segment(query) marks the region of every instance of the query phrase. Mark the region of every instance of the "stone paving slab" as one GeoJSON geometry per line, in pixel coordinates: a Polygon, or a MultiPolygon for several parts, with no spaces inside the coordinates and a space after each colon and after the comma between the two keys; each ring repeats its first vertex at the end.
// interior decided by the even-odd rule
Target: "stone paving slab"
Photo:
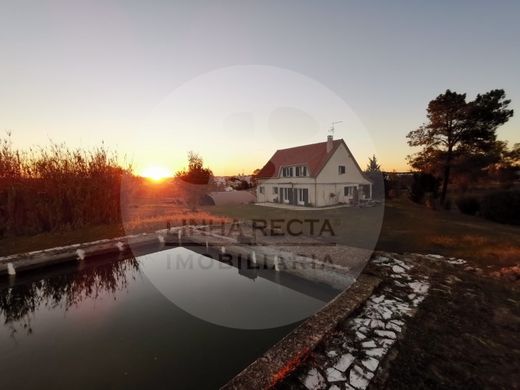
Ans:
{"type": "Polygon", "coordinates": [[[384,253],[375,255],[366,271],[380,276],[383,280],[372,296],[357,311],[338,325],[334,331],[326,338],[320,344],[296,370],[277,385],[276,389],[300,389],[304,390],[347,389],[365,390],[381,369],[382,363],[395,343],[401,336],[406,326],[406,320],[412,316],[427,294],[429,287],[428,276],[417,271],[416,255],[401,255],[384,253]]]}

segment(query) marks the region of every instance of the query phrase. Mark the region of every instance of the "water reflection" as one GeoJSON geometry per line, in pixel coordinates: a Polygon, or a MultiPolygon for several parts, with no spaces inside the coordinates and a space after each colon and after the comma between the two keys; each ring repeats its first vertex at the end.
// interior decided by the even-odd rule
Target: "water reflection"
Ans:
{"type": "Polygon", "coordinates": [[[258,270],[254,280],[243,276],[243,270],[219,265],[212,270],[174,273],[174,263],[169,271],[163,258],[172,250],[155,248],[155,255],[124,258],[90,259],[84,262],[49,269],[44,272],[22,274],[11,280],[0,280],[0,318],[6,325],[0,327],[0,389],[29,388],[47,387],[55,389],[138,388],[216,389],[221,386],[293,329],[298,323],[268,329],[248,330],[219,326],[193,314],[176,304],[201,300],[197,308],[205,309],[219,299],[231,318],[250,309],[234,303],[248,302],[261,313],[277,317],[284,307],[290,313],[313,312],[325,304],[325,300],[306,296],[301,289],[302,285],[280,275],[269,276],[269,272],[258,270]],[[175,300],[168,299],[163,292],[175,292],[175,300]],[[165,291],[158,288],[157,280],[165,281],[165,291]],[[289,298],[284,306],[275,299],[289,298]]]}
{"type": "Polygon", "coordinates": [[[160,293],[175,305],[199,319],[221,326],[238,329],[265,329],[283,326],[300,321],[315,313],[330,299],[338,293],[331,287],[268,268],[248,266],[248,262],[229,255],[230,261],[220,254],[201,254],[184,247],[177,247],[147,255],[142,257],[141,270],[160,293]]]}
{"type": "Polygon", "coordinates": [[[72,267],[68,266],[68,271],[61,268],[54,272],[49,272],[47,276],[38,275],[37,279],[31,281],[30,275],[16,281],[14,285],[5,282],[0,285],[0,317],[4,319],[4,324],[10,328],[13,335],[20,328],[25,329],[28,333],[32,333],[31,315],[41,308],[55,309],[60,307],[66,311],[72,306],[76,306],[86,299],[96,299],[101,296],[113,295],[115,300],[115,293],[127,287],[129,278],[135,279],[139,271],[139,262],[134,256],[118,260],[110,259],[105,261],[93,259],[86,264],[82,264],[72,267]]]}

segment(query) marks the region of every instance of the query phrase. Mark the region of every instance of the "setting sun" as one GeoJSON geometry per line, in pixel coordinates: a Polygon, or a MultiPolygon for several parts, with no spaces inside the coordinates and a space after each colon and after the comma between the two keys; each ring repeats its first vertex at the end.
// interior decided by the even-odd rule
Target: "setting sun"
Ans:
{"type": "Polygon", "coordinates": [[[142,176],[151,180],[156,181],[160,181],[172,176],[171,172],[167,168],[160,166],[149,166],[141,171],[141,176],[142,176]]]}

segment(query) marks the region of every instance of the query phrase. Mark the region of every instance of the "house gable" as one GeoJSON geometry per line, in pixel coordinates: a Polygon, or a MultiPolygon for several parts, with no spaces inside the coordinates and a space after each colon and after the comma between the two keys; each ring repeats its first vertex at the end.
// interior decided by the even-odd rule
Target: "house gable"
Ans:
{"type": "Polygon", "coordinates": [[[343,140],[341,140],[341,144],[339,146],[329,158],[317,176],[316,181],[318,183],[347,183],[368,184],[372,183],[365,178],[359,165],[343,140]],[[339,166],[344,166],[345,173],[340,173],[339,166]]]}

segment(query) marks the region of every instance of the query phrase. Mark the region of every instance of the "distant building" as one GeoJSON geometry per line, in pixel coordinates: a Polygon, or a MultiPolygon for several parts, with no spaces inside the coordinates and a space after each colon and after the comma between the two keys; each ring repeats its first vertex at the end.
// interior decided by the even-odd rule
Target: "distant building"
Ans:
{"type": "Polygon", "coordinates": [[[257,198],[258,203],[269,202],[282,204],[321,207],[339,204],[352,204],[372,198],[372,182],[365,178],[359,165],[356,161],[343,139],[335,140],[329,135],[326,142],[319,143],[278,150],[258,173],[257,198]]]}
{"type": "Polygon", "coordinates": [[[229,176],[217,176],[213,177],[213,182],[215,186],[218,191],[224,190],[225,191],[230,191],[237,190],[237,191],[250,189],[252,185],[251,175],[247,175],[239,174],[241,175],[229,176]]]}

